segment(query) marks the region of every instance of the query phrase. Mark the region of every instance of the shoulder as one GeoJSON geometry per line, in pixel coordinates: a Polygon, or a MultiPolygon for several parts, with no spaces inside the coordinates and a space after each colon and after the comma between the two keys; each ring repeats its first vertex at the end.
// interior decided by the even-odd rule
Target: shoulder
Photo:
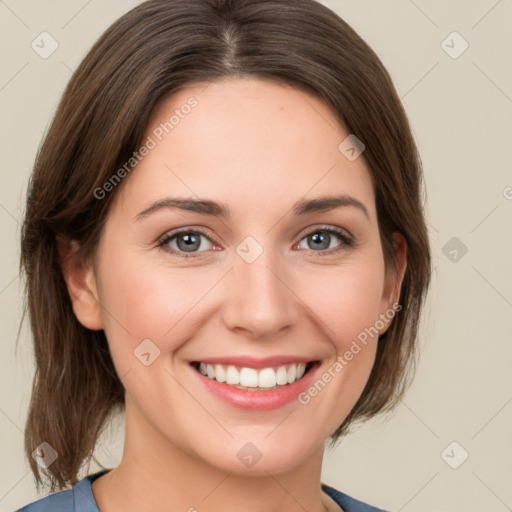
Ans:
{"type": "Polygon", "coordinates": [[[83,478],[70,489],[56,492],[31,503],[15,511],[16,512],[99,512],[98,508],[93,495],[91,485],[94,480],[108,471],[108,469],[83,478]]]}
{"type": "Polygon", "coordinates": [[[73,496],[72,489],[55,493],[40,499],[25,506],[14,512],[48,512],[52,511],[57,512],[74,512],[73,496]]]}
{"type": "Polygon", "coordinates": [[[342,508],[344,512],[387,512],[382,509],[375,507],[355,499],[334,488],[322,483],[321,486],[324,491],[342,508]]]}

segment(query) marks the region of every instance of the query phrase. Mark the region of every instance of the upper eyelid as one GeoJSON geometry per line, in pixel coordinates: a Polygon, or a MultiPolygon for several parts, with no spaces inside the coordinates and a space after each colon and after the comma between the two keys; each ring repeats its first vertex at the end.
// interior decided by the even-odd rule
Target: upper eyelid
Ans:
{"type": "Polygon", "coordinates": [[[332,231],[340,235],[339,231],[343,232],[348,237],[352,239],[354,238],[351,232],[344,228],[331,225],[324,225],[318,224],[320,225],[313,225],[306,228],[300,232],[298,236],[302,236],[303,237],[312,232],[319,231],[332,231]]]}
{"type": "Polygon", "coordinates": [[[158,238],[157,242],[162,243],[160,242],[165,242],[181,234],[188,233],[196,233],[201,235],[209,239],[212,243],[216,243],[211,238],[206,228],[195,228],[182,228],[175,231],[166,232],[165,234],[158,238]]]}

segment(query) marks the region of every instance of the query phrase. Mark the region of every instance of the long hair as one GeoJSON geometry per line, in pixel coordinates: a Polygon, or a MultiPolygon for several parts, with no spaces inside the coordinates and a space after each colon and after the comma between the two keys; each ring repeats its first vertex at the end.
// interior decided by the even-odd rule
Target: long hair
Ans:
{"type": "Polygon", "coordinates": [[[150,0],[137,6],[112,24],[93,46],[69,81],[40,149],[31,176],[22,231],[20,265],[25,277],[26,310],[30,317],[36,368],[25,432],[25,451],[39,490],[43,474],[49,479],[51,491],[73,485],[84,462],[91,460],[97,440],[111,415],[124,408],[124,388],[114,368],[104,331],[87,330],[75,317],[62,273],[57,246],[59,236],[78,241],[80,246],[79,258],[90,258],[97,246],[109,208],[120,186],[99,200],[93,192],[104,185],[140,145],[151,112],[164,98],[193,82],[236,76],[263,77],[305,89],[323,100],[337,116],[341,125],[365,144],[364,158],[369,167],[375,192],[379,228],[386,270],[395,268],[392,232],[401,232],[407,243],[407,265],[400,295],[401,310],[379,340],[374,366],[363,392],[346,419],[331,436],[332,443],[345,434],[356,420],[365,420],[396,405],[410,381],[414,368],[420,312],[429,286],[431,258],[423,208],[421,163],[404,110],[390,76],[374,52],[344,20],[315,0],[150,0]],[[46,469],[40,468],[30,454],[44,441],[57,451],[59,457],[46,469]]]}

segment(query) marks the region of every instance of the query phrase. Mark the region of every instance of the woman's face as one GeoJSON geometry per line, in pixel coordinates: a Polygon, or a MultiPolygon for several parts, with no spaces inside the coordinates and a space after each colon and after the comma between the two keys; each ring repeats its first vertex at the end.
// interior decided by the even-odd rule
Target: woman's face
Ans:
{"type": "Polygon", "coordinates": [[[348,414],[362,392],[374,362],[378,340],[367,329],[387,330],[398,283],[386,279],[371,179],[364,160],[342,143],[348,136],[325,103],[299,90],[258,79],[239,78],[192,85],[162,102],[150,118],[138,164],[124,179],[112,206],[97,251],[91,288],[101,307],[82,322],[104,328],[117,371],[126,389],[127,419],[162,446],[171,443],[199,460],[229,472],[260,474],[291,469],[317,451],[348,414]],[[317,362],[296,384],[282,384],[275,390],[245,391],[202,375],[192,362],[209,362],[219,380],[241,377],[246,386],[271,386],[275,379],[293,381],[295,362],[317,362]],[[309,202],[326,197],[338,199],[322,207],[309,202]]]}

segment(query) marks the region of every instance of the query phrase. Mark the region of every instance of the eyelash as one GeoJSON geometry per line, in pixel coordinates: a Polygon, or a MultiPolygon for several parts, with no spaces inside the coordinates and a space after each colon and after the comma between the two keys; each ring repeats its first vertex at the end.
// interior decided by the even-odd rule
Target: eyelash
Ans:
{"type": "MultiPolygon", "coordinates": [[[[328,226],[320,226],[304,234],[300,240],[299,243],[310,235],[320,232],[338,236],[342,243],[338,247],[334,249],[318,251],[310,250],[309,251],[317,254],[322,257],[336,254],[343,250],[353,247],[355,245],[355,241],[342,230],[340,229],[328,226]]],[[[172,240],[183,234],[192,234],[201,235],[208,239],[211,243],[215,243],[210,238],[206,232],[200,229],[183,229],[176,232],[164,235],[158,242],[157,247],[171,254],[187,259],[201,257],[196,255],[206,251],[200,251],[197,253],[185,253],[164,247],[172,240]]]]}

